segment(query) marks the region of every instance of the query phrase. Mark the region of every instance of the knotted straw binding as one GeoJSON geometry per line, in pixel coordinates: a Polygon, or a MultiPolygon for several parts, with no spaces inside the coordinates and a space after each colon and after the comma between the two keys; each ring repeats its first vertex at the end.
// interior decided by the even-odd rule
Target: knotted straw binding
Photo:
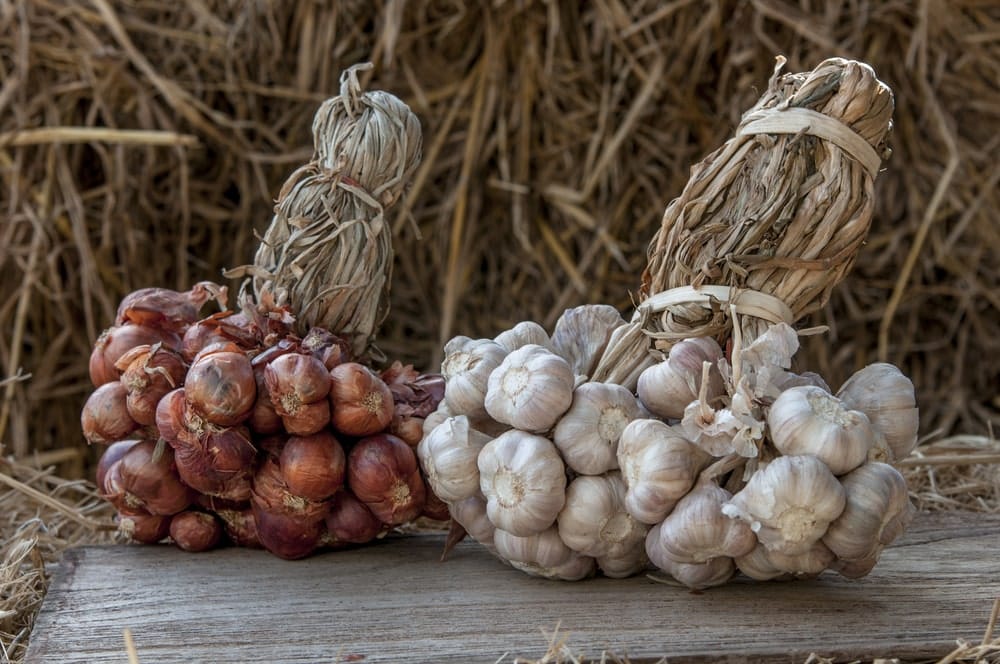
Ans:
{"type": "Polygon", "coordinates": [[[838,58],[825,60],[809,73],[781,74],[785,59],[779,57],[765,94],[744,116],[732,138],[694,167],[683,192],[666,207],[661,226],[649,245],[647,266],[642,279],[636,319],[613,336],[597,369],[603,380],[622,380],[626,386],[649,361],[652,346],[665,351],[679,339],[711,335],[723,343],[732,333],[730,302],[737,303],[743,341],[749,343],[778,320],[791,324],[826,304],[832,291],[850,269],[868,232],[874,205],[874,181],[887,150],[893,104],[892,93],[867,64],[838,58]]]}
{"type": "Polygon", "coordinates": [[[229,271],[226,276],[253,276],[252,287],[257,302],[268,296],[291,306],[301,334],[319,325],[349,340],[356,358],[374,352],[371,342],[387,313],[393,256],[390,226],[383,215],[399,198],[421,159],[422,136],[419,121],[404,102],[383,91],[363,92],[357,74],[373,67],[370,63],[353,66],[342,74],[340,95],[323,102],[313,120],[314,152],[312,160],[292,173],[282,187],[275,208],[275,215],[258,248],[253,265],[229,271]]]}

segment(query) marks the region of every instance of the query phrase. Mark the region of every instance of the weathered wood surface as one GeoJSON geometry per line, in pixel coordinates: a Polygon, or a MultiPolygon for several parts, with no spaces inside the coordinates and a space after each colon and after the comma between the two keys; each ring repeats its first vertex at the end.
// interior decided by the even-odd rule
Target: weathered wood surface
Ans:
{"type": "Polygon", "coordinates": [[[27,657],[29,663],[129,662],[123,640],[123,628],[131,629],[141,663],[179,662],[492,662],[541,657],[547,649],[545,634],[556,629],[575,654],[599,659],[604,650],[637,663],[667,656],[670,661],[782,659],[801,662],[811,653],[846,659],[887,656],[932,657],[950,653],[957,639],[981,640],[993,600],[1000,595],[1000,515],[949,513],[919,516],[907,534],[889,550],[869,577],[852,582],[829,573],[814,581],[789,583],[735,583],[697,594],[639,577],[624,580],[594,579],[573,584],[537,580],[504,566],[475,544],[460,545],[445,564],[438,561],[443,538],[433,535],[397,539],[356,550],[325,554],[291,563],[258,551],[232,549],[189,555],[170,547],[87,547],[69,551],[56,573],[36,624],[27,657]]]}

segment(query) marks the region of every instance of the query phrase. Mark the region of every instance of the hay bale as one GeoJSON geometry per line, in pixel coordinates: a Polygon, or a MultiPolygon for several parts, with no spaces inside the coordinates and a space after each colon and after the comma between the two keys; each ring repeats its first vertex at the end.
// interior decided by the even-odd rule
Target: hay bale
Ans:
{"type": "Polygon", "coordinates": [[[671,3],[659,9],[613,0],[586,5],[505,3],[455,7],[431,2],[259,3],[207,2],[174,6],[101,0],[79,5],[42,0],[0,6],[0,287],[10,295],[0,310],[2,377],[32,376],[0,386],[0,442],[16,454],[82,445],[77,415],[89,389],[85,359],[123,293],[149,284],[183,288],[250,260],[282,181],[311,152],[309,122],[319,102],[337,92],[339,71],[362,60],[376,63],[367,87],[388,89],[409,103],[424,124],[425,159],[393,220],[396,253],[389,319],[377,343],[390,355],[432,370],[445,340],[455,334],[490,336],[521,319],[551,324],[566,306],[602,301],[628,309],[645,265],[645,251],[668,202],[682,190],[690,166],[725,140],[766,83],[777,53],[788,56],[790,71],[806,70],[830,55],[865,60],[897,95],[892,157],[878,181],[874,225],[852,273],[810,323],[831,325],[831,334],[806,342],[806,361],[835,385],[861,365],[879,359],[899,364],[916,383],[924,432],[984,434],[1000,419],[996,382],[1000,328],[1000,198],[995,165],[999,15],[977,1],[879,3],[771,0],[671,3]]]}

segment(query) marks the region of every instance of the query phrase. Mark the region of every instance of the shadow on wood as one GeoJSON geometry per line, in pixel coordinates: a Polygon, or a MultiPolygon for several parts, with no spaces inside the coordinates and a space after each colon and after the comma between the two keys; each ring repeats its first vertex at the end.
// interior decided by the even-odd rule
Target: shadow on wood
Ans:
{"type": "Polygon", "coordinates": [[[942,656],[952,650],[956,639],[980,640],[1000,584],[1000,515],[942,513],[920,515],[906,535],[887,551],[869,577],[851,582],[830,573],[809,582],[775,583],[736,582],[698,594],[637,577],[623,580],[599,578],[573,584],[534,579],[504,565],[474,543],[459,545],[446,563],[438,562],[444,538],[434,535],[398,538],[355,550],[330,553],[290,563],[260,551],[230,549],[191,555],[167,546],[85,547],[69,551],[58,569],[37,621],[26,661],[30,663],[128,662],[122,630],[130,628],[143,664],[174,662],[492,662],[542,656],[555,626],[575,654],[599,659],[603,651],[637,662],[669,657],[669,662],[776,659],[802,662],[811,652],[839,659],[942,656]]]}

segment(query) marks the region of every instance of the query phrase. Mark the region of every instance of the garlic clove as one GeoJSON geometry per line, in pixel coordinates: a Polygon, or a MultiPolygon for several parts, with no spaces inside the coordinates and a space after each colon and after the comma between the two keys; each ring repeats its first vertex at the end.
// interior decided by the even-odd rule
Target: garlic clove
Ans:
{"type": "Polygon", "coordinates": [[[661,535],[662,524],[657,524],[647,534],[645,545],[647,556],[651,563],[671,576],[682,584],[694,590],[698,590],[726,583],[735,574],[736,568],[733,559],[728,557],[719,557],[713,558],[703,563],[679,563],[664,555],[663,548],[658,545],[661,535]]]}
{"type": "Polygon", "coordinates": [[[706,388],[706,400],[710,402],[725,394],[725,386],[716,364],[723,356],[721,347],[712,338],[700,337],[680,341],[671,348],[666,359],[645,369],[638,379],[637,394],[644,406],[660,418],[681,419],[688,404],[697,399],[702,387],[703,363],[710,362],[709,382],[706,388]]]}
{"type": "Polygon", "coordinates": [[[548,334],[542,326],[533,321],[518,322],[514,327],[499,334],[493,339],[508,353],[530,344],[534,344],[549,348],[551,339],[548,334]]]}
{"type": "Polygon", "coordinates": [[[555,526],[528,536],[518,536],[497,528],[494,534],[494,543],[498,555],[517,569],[534,576],[562,580],[578,580],[594,574],[596,564],[594,559],[577,553],[562,542],[555,526]]]}
{"type": "Polygon", "coordinates": [[[622,432],[629,423],[640,416],[640,410],[636,398],[626,389],[619,385],[592,382],[582,384],[574,391],[572,404],[553,429],[553,442],[558,448],[568,466],[578,473],[596,475],[618,468],[617,452],[622,432]]]}
{"type": "Polygon", "coordinates": [[[810,455],[778,457],[759,470],[751,477],[746,486],[723,505],[722,510],[725,515],[748,522],[759,541],[770,550],[791,555],[803,553],[822,537],[829,525],[843,512],[846,502],[846,493],[843,486],[819,458],[810,455]]]}
{"type": "Polygon", "coordinates": [[[467,534],[481,544],[492,550],[494,546],[494,535],[496,528],[490,520],[487,514],[487,502],[479,493],[461,500],[450,504],[450,510],[453,520],[463,527],[467,534]]]}
{"type": "Polygon", "coordinates": [[[473,339],[463,336],[459,336],[450,340],[444,347],[445,357],[441,366],[441,372],[446,381],[444,401],[452,415],[467,415],[471,417],[481,417],[486,415],[484,403],[490,375],[501,363],[508,353],[504,348],[490,339],[473,339]]]}
{"type": "Polygon", "coordinates": [[[565,502],[566,475],[564,465],[554,445],[544,437],[513,429],[492,440],[483,447],[477,460],[480,477],[480,488],[487,501],[487,511],[490,521],[497,527],[518,536],[529,536],[551,527],[565,502]]]}
{"type": "Polygon", "coordinates": [[[729,492],[710,481],[702,481],[680,500],[672,511],[661,524],[659,541],[647,543],[647,550],[655,545],[661,550],[656,559],[669,559],[677,563],[692,564],[704,563],[714,558],[725,557],[733,558],[747,554],[756,546],[757,540],[749,525],[743,521],[731,519],[723,514],[722,507],[732,496],[729,492]]]}
{"type": "Polygon", "coordinates": [[[658,420],[640,419],[629,423],[623,430],[618,451],[618,461],[627,489],[624,505],[629,514],[642,523],[653,524],[661,522],[675,505],[692,487],[700,470],[711,462],[712,457],[688,441],[675,429],[658,420]]]}
{"type": "Polygon", "coordinates": [[[882,434],[896,459],[904,459],[916,447],[919,424],[919,415],[912,381],[895,366],[887,363],[876,363],[867,366],[853,374],[841,387],[837,394],[847,407],[864,413],[869,419],[874,430],[882,434]]]}
{"type": "Polygon", "coordinates": [[[789,455],[811,454],[822,460],[836,476],[850,471],[864,463],[875,442],[875,434],[866,415],[862,412],[849,409],[844,402],[820,388],[813,386],[799,386],[787,389],[778,396],[767,412],[767,422],[773,444],[782,454],[789,455]]]}
{"type": "Polygon", "coordinates": [[[759,543],[752,551],[735,559],[736,567],[745,575],[758,581],[776,580],[809,579],[817,576],[832,565],[836,556],[821,541],[817,541],[803,553],[791,555],[771,550],[759,543]]]}
{"type": "Polygon", "coordinates": [[[554,351],[569,363],[574,374],[591,375],[613,331],[625,323],[618,310],[609,305],[597,304],[587,304],[565,310],[556,322],[551,339],[551,345],[554,351]]]}
{"type": "Polygon", "coordinates": [[[487,412],[494,420],[525,431],[540,433],[550,430],[572,403],[574,387],[574,376],[569,364],[562,358],[541,346],[530,344],[510,353],[490,375],[484,403],[487,412]]]}
{"type": "Polygon", "coordinates": [[[433,492],[443,500],[450,502],[459,501],[479,493],[478,456],[485,445],[490,441],[490,437],[472,428],[466,416],[449,417],[426,436],[417,446],[417,454],[429,485],[433,492]]]}
{"type": "Polygon", "coordinates": [[[884,547],[896,539],[905,529],[913,518],[915,509],[910,501],[905,478],[893,467],[885,463],[869,462],[841,478],[841,482],[846,492],[846,505],[841,515],[833,521],[823,538],[824,542],[841,561],[852,562],[869,559],[876,560],[884,547]]]}
{"type": "Polygon", "coordinates": [[[639,573],[645,570],[649,567],[649,560],[641,546],[637,553],[631,553],[618,557],[608,556],[595,558],[598,567],[604,575],[610,578],[625,578],[639,573]]]}
{"type": "Polygon", "coordinates": [[[635,558],[641,554],[648,526],[639,522],[629,515],[624,506],[626,490],[624,482],[618,472],[613,472],[600,476],[579,476],[567,486],[565,505],[558,515],[557,524],[559,535],[567,546],[580,553],[599,558],[604,557],[616,559],[635,558]]]}

